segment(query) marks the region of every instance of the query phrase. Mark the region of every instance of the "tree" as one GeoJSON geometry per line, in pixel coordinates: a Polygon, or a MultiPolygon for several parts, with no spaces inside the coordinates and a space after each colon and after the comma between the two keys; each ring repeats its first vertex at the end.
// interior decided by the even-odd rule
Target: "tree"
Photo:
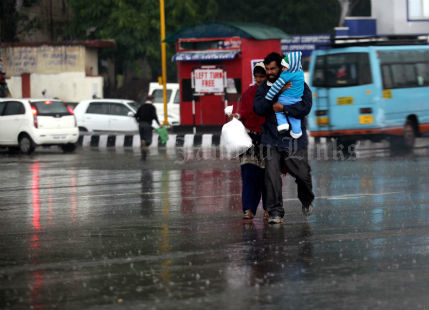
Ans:
{"type": "Polygon", "coordinates": [[[251,22],[256,22],[276,27],[289,34],[302,34],[329,33],[336,26],[340,12],[337,0],[307,0],[303,1],[289,0],[271,0],[267,3],[263,3],[259,0],[248,0],[244,1],[232,0],[218,0],[218,13],[216,17],[217,20],[251,22]]]}
{"type": "MultiPolygon", "coordinates": [[[[36,19],[32,19],[28,17],[28,16],[17,11],[17,0],[0,0],[0,42],[13,42],[18,41],[19,34],[26,32],[30,32],[38,28],[38,23],[36,19]]],[[[20,2],[22,6],[29,6],[33,5],[36,0],[25,0],[20,2]]]]}
{"type": "MultiPolygon", "coordinates": [[[[71,37],[83,39],[89,38],[96,39],[115,39],[118,48],[110,56],[115,56],[120,72],[130,65],[134,65],[136,59],[146,59],[152,69],[152,78],[155,79],[160,73],[160,25],[159,0],[100,0],[96,1],[78,0],[68,0],[74,12],[74,17],[70,27],[71,37]]],[[[198,22],[204,20],[211,19],[217,11],[216,1],[212,0],[202,3],[197,0],[167,0],[165,8],[167,33],[171,33],[191,22],[198,22]]],[[[174,51],[174,46],[169,46],[167,54],[171,57],[174,51]]],[[[172,70],[168,70],[169,77],[172,77],[172,70]]]]}

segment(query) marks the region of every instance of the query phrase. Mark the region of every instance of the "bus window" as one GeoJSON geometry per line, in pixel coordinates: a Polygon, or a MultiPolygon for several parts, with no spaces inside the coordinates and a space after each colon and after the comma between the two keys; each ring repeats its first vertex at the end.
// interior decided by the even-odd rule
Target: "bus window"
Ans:
{"type": "Polygon", "coordinates": [[[383,65],[382,68],[382,75],[383,85],[383,89],[389,89],[393,88],[393,83],[392,78],[391,71],[389,66],[383,65]]]}
{"type": "Polygon", "coordinates": [[[414,64],[392,64],[390,65],[384,65],[383,68],[390,67],[392,71],[392,75],[393,83],[389,84],[384,80],[385,76],[383,73],[383,86],[389,86],[388,88],[402,88],[415,87],[419,86],[419,81],[418,81],[416,65],[414,64]]]}
{"type": "Polygon", "coordinates": [[[415,64],[405,64],[404,67],[404,72],[405,80],[407,87],[415,87],[418,85],[417,82],[417,76],[415,66],[415,64]]]}
{"type": "Polygon", "coordinates": [[[316,58],[315,68],[313,82],[313,86],[320,87],[343,87],[370,84],[372,80],[371,72],[368,53],[339,53],[337,54],[332,54],[320,56],[316,58]]]}
{"type": "Polygon", "coordinates": [[[417,65],[416,63],[418,87],[419,86],[429,86],[429,63],[419,63],[417,65]]]}
{"type": "Polygon", "coordinates": [[[393,88],[402,88],[407,86],[404,70],[404,65],[402,64],[392,64],[391,67],[392,71],[393,83],[393,88]]]}
{"type": "Polygon", "coordinates": [[[383,85],[384,89],[403,88],[414,87],[429,86],[429,53],[426,51],[410,51],[379,51],[378,53],[382,69],[383,85]]]}

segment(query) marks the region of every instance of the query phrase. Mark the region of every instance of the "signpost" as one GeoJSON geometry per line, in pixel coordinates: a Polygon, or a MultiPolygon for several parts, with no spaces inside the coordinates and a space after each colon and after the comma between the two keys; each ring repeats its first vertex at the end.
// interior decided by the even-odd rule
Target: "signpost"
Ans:
{"type": "Polygon", "coordinates": [[[226,72],[222,68],[218,68],[214,66],[203,66],[193,70],[191,73],[191,86],[193,90],[192,110],[193,116],[193,130],[194,134],[196,133],[195,120],[195,115],[196,111],[195,106],[195,96],[214,95],[220,96],[224,96],[225,107],[229,104],[226,98],[227,76],[226,72]]]}

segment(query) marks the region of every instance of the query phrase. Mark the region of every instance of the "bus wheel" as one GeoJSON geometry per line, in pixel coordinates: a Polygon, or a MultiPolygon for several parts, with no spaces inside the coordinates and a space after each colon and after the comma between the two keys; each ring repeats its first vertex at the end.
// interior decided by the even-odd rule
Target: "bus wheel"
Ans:
{"type": "Polygon", "coordinates": [[[404,126],[403,135],[403,141],[404,147],[408,149],[412,149],[414,147],[416,135],[415,127],[412,121],[408,120],[405,124],[404,126]]]}
{"type": "Polygon", "coordinates": [[[410,120],[407,120],[404,126],[403,131],[403,135],[401,136],[391,136],[389,140],[390,140],[390,150],[396,154],[406,154],[412,151],[413,148],[415,143],[416,133],[414,122],[410,120]]]}

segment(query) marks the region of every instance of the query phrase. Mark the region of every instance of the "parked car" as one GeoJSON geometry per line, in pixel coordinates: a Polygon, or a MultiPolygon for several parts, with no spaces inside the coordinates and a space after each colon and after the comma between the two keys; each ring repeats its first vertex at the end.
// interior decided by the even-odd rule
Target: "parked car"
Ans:
{"type": "Polygon", "coordinates": [[[79,134],[75,117],[73,113],[72,109],[66,107],[64,103],[58,100],[36,99],[22,99],[0,98],[0,145],[5,146],[12,150],[17,149],[24,153],[29,154],[33,152],[36,146],[46,146],[57,145],[61,147],[64,152],[71,152],[75,150],[79,134]]]}
{"type": "MultiPolygon", "coordinates": [[[[180,89],[178,83],[167,83],[167,101],[168,117],[168,121],[170,125],[180,125],[180,89]]],[[[156,82],[149,83],[149,94],[154,97],[154,105],[156,108],[158,117],[160,122],[163,123],[164,119],[163,89],[163,86],[156,82]]]]}
{"type": "Polygon", "coordinates": [[[92,99],[90,100],[83,100],[75,107],[74,112],[76,117],[79,130],[85,132],[134,132],[138,131],[138,124],[134,116],[138,108],[138,104],[132,100],[116,99],[92,99]]]}

